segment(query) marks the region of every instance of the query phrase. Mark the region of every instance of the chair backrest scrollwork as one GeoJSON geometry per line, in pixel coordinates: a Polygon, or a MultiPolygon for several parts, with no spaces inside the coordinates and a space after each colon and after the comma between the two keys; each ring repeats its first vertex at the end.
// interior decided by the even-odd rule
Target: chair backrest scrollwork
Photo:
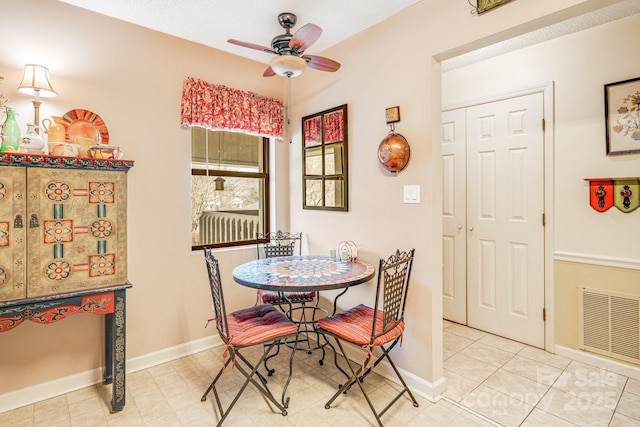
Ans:
{"type": "Polygon", "coordinates": [[[262,245],[265,258],[299,255],[301,254],[301,246],[302,232],[296,233],[285,232],[278,230],[277,232],[263,233],[256,233],[257,251],[257,257],[261,259],[261,253],[260,249],[262,245]]]}
{"type": "Polygon", "coordinates": [[[375,311],[372,341],[378,336],[386,334],[404,320],[404,313],[407,297],[407,293],[409,284],[415,249],[405,252],[401,252],[398,250],[386,260],[381,259],[379,267],[377,291],[376,290],[375,311]],[[380,331],[380,328],[376,326],[380,310],[383,313],[382,318],[383,323],[381,332],[375,333],[377,327],[380,331]],[[380,302],[382,302],[382,306],[380,309],[380,302]]]}

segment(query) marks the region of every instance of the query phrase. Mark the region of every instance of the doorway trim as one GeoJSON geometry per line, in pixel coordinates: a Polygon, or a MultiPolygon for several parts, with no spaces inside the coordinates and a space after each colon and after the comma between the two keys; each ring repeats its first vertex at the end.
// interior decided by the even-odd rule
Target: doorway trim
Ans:
{"type": "MultiPolygon", "coordinates": [[[[545,350],[555,353],[555,337],[554,294],[555,290],[554,281],[554,267],[553,263],[554,243],[554,172],[555,122],[554,99],[554,81],[548,82],[514,91],[507,92],[461,102],[455,105],[442,106],[441,112],[462,108],[470,107],[481,104],[537,93],[543,93],[543,117],[546,125],[543,130],[544,144],[544,202],[545,206],[544,249],[544,294],[545,316],[544,330],[545,334],[545,350]]],[[[440,173],[442,181],[442,171],[440,173]]]]}

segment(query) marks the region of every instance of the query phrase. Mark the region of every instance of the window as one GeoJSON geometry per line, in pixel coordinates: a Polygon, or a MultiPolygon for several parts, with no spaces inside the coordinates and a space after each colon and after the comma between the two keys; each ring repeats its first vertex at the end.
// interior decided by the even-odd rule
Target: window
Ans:
{"type": "Polygon", "coordinates": [[[224,247],[240,245],[255,244],[256,233],[268,232],[269,212],[268,138],[240,133],[208,130],[200,127],[192,127],[192,160],[191,164],[192,186],[191,194],[192,202],[192,249],[196,250],[206,247],[224,247]]]}

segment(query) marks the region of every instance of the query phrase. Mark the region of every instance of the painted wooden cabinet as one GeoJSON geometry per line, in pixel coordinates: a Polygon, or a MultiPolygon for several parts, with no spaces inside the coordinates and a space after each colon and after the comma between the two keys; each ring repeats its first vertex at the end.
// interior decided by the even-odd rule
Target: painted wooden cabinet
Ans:
{"type": "Polygon", "coordinates": [[[0,333],[11,331],[26,320],[46,325],[75,314],[88,313],[105,315],[105,359],[104,382],[112,385],[112,412],[122,411],[125,405],[126,357],[126,290],[132,287],[127,278],[127,172],[134,162],[127,160],[104,160],[7,153],[0,153],[0,333]]]}
{"type": "MultiPolygon", "coordinates": [[[[33,157],[4,154],[0,162],[0,302],[102,288],[127,283],[127,164],[99,164],[97,160],[86,159],[80,164],[51,164],[38,162],[21,167],[20,157],[33,161],[33,157]]],[[[39,156],[49,162],[55,158],[39,156]]],[[[69,163],[68,158],[58,158],[69,163]]]]}

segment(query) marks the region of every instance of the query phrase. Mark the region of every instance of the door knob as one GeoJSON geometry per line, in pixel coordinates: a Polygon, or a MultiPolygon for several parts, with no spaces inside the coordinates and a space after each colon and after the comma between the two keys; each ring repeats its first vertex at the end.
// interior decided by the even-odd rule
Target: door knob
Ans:
{"type": "Polygon", "coordinates": [[[462,225],[459,224],[457,227],[459,231],[460,230],[462,229],[462,225]]]}
{"type": "Polygon", "coordinates": [[[473,227],[471,225],[469,228],[469,231],[473,231],[473,227]]]}

